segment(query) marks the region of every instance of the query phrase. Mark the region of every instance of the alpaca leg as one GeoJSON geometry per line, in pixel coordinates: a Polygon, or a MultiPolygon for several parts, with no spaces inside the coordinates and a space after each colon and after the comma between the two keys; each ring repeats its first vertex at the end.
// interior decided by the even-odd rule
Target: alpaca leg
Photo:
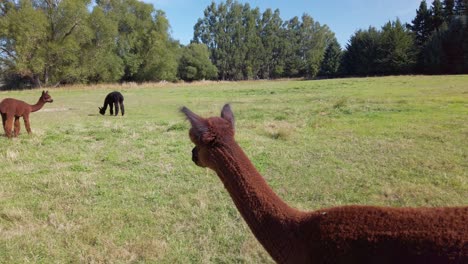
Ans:
{"type": "Polygon", "coordinates": [[[117,116],[119,112],[119,106],[117,100],[114,104],[115,108],[115,116],[117,116]]]}
{"type": "Polygon", "coordinates": [[[7,117],[5,113],[1,113],[2,119],[2,128],[5,129],[5,125],[7,117]]]}
{"type": "Polygon", "coordinates": [[[6,136],[9,138],[13,137],[12,136],[12,129],[13,125],[14,117],[13,115],[7,115],[4,128],[6,136]]]}
{"type": "Polygon", "coordinates": [[[114,104],[112,102],[110,105],[109,103],[110,113],[111,117],[113,114],[113,108],[114,104]]]}
{"type": "Polygon", "coordinates": [[[20,129],[20,119],[19,117],[15,117],[14,124],[14,137],[17,137],[19,135],[20,129]]]}
{"type": "Polygon", "coordinates": [[[29,115],[26,115],[23,117],[26,129],[29,135],[30,134],[32,133],[30,126],[29,115]]]}
{"type": "Polygon", "coordinates": [[[123,116],[125,112],[124,109],[124,104],[122,100],[120,103],[121,115],[123,116]]]}

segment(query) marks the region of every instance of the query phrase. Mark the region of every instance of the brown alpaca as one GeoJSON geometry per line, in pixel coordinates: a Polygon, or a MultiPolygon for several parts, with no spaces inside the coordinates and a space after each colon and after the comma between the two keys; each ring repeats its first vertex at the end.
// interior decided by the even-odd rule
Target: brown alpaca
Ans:
{"type": "Polygon", "coordinates": [[[51,103],[53,100],[47,91],[43,91],[41,96],[38,101],[35,105],[30,105],[23,101],[11,98],[6,98],[0,102],[0,112],[2,116],[3,127],[8,138],[12,138],[12,133],[13,119],[14,121],[14,132],[13,136],[17,137],[20,131],[20,127],[19,118],[23,117],[26,129],[29,135],[31,132],[29,117],[29,113],[40,110],[47,102],[51,103]]]}
{"type": "Polygon", "coordinates": [[[196,145],[192,152],[192,159],[199,167],[207,167],[215,171],[228,191],[237,208],[257,239],[276,262],[283,263],[468,263],[468,207],[422,208],[399,208],[368,206],[346,206],[330,208],[307,212],[297,210],[289,206],[276,195],[256,169],[234,139],[234,116],[229,105],[225,105],[219,117],[203,118],[195,114],[185,107],[181,109],[191,123],[189,134],[192,142],[196,145]]]}

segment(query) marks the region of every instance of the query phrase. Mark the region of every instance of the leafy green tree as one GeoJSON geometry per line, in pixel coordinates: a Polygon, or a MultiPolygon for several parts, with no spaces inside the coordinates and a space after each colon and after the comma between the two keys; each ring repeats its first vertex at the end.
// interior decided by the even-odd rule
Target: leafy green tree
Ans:
{"type": "Polygon", "coordinates": [[[13,0],[5,0],[0,2],[0,16],[5,16],[8,12],[9,11],[15,7],[15,1],[13,0]]]}
{"type": "Polygon", "coordinates": [[[260,73],[260,77],[265,79],[281,77],[284,72],[284,48],[286,40],[284,37],[284,30],[282,26],[283,22],[280,16],[280,12],[277,8],[273,13],[269,8],[262,14],[262,18],[260,24],[260,36],[263,48],[263,53],[261,57],[260,73]]]}
{"type": "Polygon", "coordinates": [[[163,12],[155,9],[152,5],[135,0],[96,0],[96,4],[91,9],[90,0],[6,0],[0,3],[0,63],[2,70],[19,79],[28,79],[36,86],[43,84],[90,82],[111,82],[121,80],[140,81],[175,80],[177,76],[177,67],[180,44],[169,36],[169,24],[163,12]]]}
{"type": "Polygon", "coordinates": [[[302,20],[295,17],[283,23],[279,15],[279,9],[273,13],[268,9],[261,15],[258,8],[251,9],[249,4],[241,4],[235,1],[228,0],[217,5],[213,3],[205,9],[204,18],[200,18],[194,28],[194,37],[193,42],[206,44],[210,51],[210,57],[217,68],[220,78],[233,80],[259,78],[273,78],[282,76],[291,77],[298,77],[302,76],[313,77],[318,73],[325,49],[334,36],[329,27],[321,25],[306,14],[302,16],[302,20]]]}
{"type": "Polygon", "coordinates": [[[112,19],[107,16],[101,6],[96,6],[92,11],[89,18],[89,26],[92,33],[89,42],[83,46],[82,51],[83,55],[81,59],[84,69],[86,77],[89,82],[112,82],[119,81],[124,72],[124,66],[122,58],[117,53],[117,45],[115,41],[118,36],[118,26],[112,19]]]}
{"type": "Polygon", "coordinates": [[[80,62],[80,56],[82,46],[90,40],[91,32],[87,24],[89,13],[87,7],[91,0],[41,0],[34,2],[38,10],[42,10],[46,15],[48,24],[48,33],[47,42],[45,46],[45,65],[42,80],[46,86],[49,82],[56,83],[71,82],[82,82],[86,79],[83,75],[83,68],[80,62]]]}
{"type": "Polygon", "coordinates": [[[301,41],[302,39],[301,48],[305,56],[305,69],[304,69],[306,77],[312,78],[316,76],[319,72],[321,63],[326,49],[330,42],[335,38],[333,32],[325,25],[323,26],[319,23],[313,20],[314,19],[307,14],[302,15],[301,32],[301,41]]]}
{"type": "Polygon", "coordinates": [[[38,0],[32,1],[22,0],[16,3],[10,1],[8,7],[2,6],[3,15],[1,18],[2,22],[2,51],[8,56],[1,56],[11,73],[29,79],[36,86],[43,84],[80,81],[84,79],[84,67],[80,57],[83,45],[89,41],[90,33],[88,25],[88,0],[38,0]]]}
{"type": "Polygon", "coordinates": [[[0,16],[0,60],[8,74],[15,74],[22,78],[26,78],[36,85],[40,85],[40,78],[46,66],[46,44],[48,40],[48,27],[47,18],[45,14],[39,10],[35,9],[30,1],[22,0],[16,5],[12,2],[2,3],[2,16],[0,16]]]}
{"type": "Polygon", "coordinates": [[[305,13],[301,18],[295,17],[285,22],[284,28],[285,34],[284,52],[285,76],[290,77],[304,77],[313,78],[318,74],[325,50],[334,37],[333,33],[327,26],[323,26],[319,23],[314,21],[312,17],[305,13]]]}
{"type": "Polygon", "coordinates": [[[146,45],[148,48],[143,50],[145,57],[136,76],[136,81],[175,81],[177,78],[177,71],[180,49],[179,43],[171,38],[169,34],[169,23],[163,11],[157,10],[153,15],[153,25],[151,29],[150,36],[148,37],[146,45]]]}
{"type": "Polygon", "coordinates": [[[188,81],[200,80],[209,79],[217,79],[217,69],[212,63],[209,58],[209,51],[206,45],[197,43],[191,43],[191,44],[183,48],[182,54],[180,60],[178,68],[178,74],[179,78],[188,81]]]}
{"type": "Polygon", "coordinates": [[[170,38],[169,31],[169,24],[165,16],[164,12],[154,9],[153,5],[134,0],[120,1],[122,0],[99,0],[95,2],[113,22],[118,25],[118,34],[116,38],[116,52],[123,62],[124,68],[124,74],[121,79],[125,81],[146,81],[175,80],[177,73],[177,54],[178,44],[170,38]]]}
{"type": "Polygon", "coordinates": [[[293,17],[293,18],[285,22],[284,26],[285,28],[285,39],[286,39],[284,47],[284,62],[285,66],[284,75],[287,77],[299,77],[305,75],[305,70],[306,66],[304,58],[305,58],[305,49],[302,48],[302,42],[301,23],[298,17],[293,17]]]}
{"type": "Polygon", "coordinates": [[[229,60],[229,54],[231,47],[231,36],[229,35],[233,30],[228,28],[229,24],[227,21],[228,5],[231,3],[220,3],[218,6],[214,1],[204,10],[204,18],[199,18],[194,27],[194,35],[193,42],[198,43],[203,43],[207,45],[210,51],[212,60],[215,66],[217,67],[220,79],[225,80],[230,78],[230,67],[233,66],[229,60]]]}
{"type": "Polygon", "coordinates": [[[227,42],[225,53],[226,55],[227,65],[231,65],[227,71],[227,75],[229,80],[238,80],[247,79],[244,72],[245,66],[245,62],[248,49],[248,44],[246,41],[247,30],[245,27],[244,19],[246,19],[244,10],[244,6],[236,1],[228,1],[226,2],[227,8],[225,29],[228,33],[226,36],[225,42],[227,42]]]}
{"type": "Polygon", "coordinates": [[[336,39],[333,39],[330,43],[325,51],[324,58],[321,64],[319,75],[319,76],[328,77],[334,77],[338,76],[339,72],[342,53],[341,47],[336,39]]]}
{"type": "Polygon", "coordinates": [[[256,78],[260,73],[262,64],[263,44],[259,34],[258,26],[260,22],[260,13],[258,8],[252,10],[249,4],[241,4],[235,1],[228,0],[217,5],[213,3],[205,9],[205,17],[199,20],[195,26],[193,42],[206,44],[210,51],[213,62],[218,69],[220,78],[230,80],[249,79],[256,78]]]}
{"type": "Polygon", "coordinates": [[[265,55],[264,50],[263,42],[260,35],[260,31],[258,27],[261,23],[261,17],[259,8],[251,9],[248,3],[243,6],[243,27],[245,31],[245,42],[244,40],[245,48],[245,57],[243,67],[243,79],[257,79],[260,77],[263,58],[261,58],[265,55]]]}

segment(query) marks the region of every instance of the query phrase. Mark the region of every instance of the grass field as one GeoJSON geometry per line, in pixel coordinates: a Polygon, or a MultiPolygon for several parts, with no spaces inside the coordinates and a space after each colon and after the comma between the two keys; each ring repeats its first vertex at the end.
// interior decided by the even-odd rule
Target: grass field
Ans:
{"type": "MultiPolygon", "coordinates": [[[[223,103],[230,102],[236,118],[236,139],[274,190],[287,202],[295,207],[308,210],[348,204],[366,204],[396,206],[438,206],[468,205],[468,75],[463,76],[397,77],[303,81],[260,81],[256,82],[110,86],[59,88],[48,91],[55,101],[30,116],[33,135],[27,135],[22,121],[22,135],[12,140],[0,136],[0,263],[218,263],[270,263],[271,259],[253,237],[215,173],[195,166],[191,161],[192,144],[188,137],[189,124],[177,110],[184,105],[202,116],[219,115],[223,103]],[[99,116],[97,107],[102,105],[105,95],[116,88],[125,95],[126,116],[122,117],[99,116]]],[[[32,103],[36,102],[40,94],[39,90],[0,92],[0,98],[13,97],[32,103]]]]}

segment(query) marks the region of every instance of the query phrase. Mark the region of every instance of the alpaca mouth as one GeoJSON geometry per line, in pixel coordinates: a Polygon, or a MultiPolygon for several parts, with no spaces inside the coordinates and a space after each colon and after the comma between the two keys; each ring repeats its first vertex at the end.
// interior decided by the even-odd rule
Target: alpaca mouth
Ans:
{"type": "Polygon", "coordinates": [[[195,146],[192,150],[192,160],[195,164],[199,165],[197,164],[198,160],[198,151],[196,147],[195,146]]]}
{"type": "Polygon", "coordinates": [[[192,160],[197,166],[202,167],[206,167],[204,166],[200,163],[198,155],[198,151],[197,147],[194,147],[192,150],[192,160]]]}

